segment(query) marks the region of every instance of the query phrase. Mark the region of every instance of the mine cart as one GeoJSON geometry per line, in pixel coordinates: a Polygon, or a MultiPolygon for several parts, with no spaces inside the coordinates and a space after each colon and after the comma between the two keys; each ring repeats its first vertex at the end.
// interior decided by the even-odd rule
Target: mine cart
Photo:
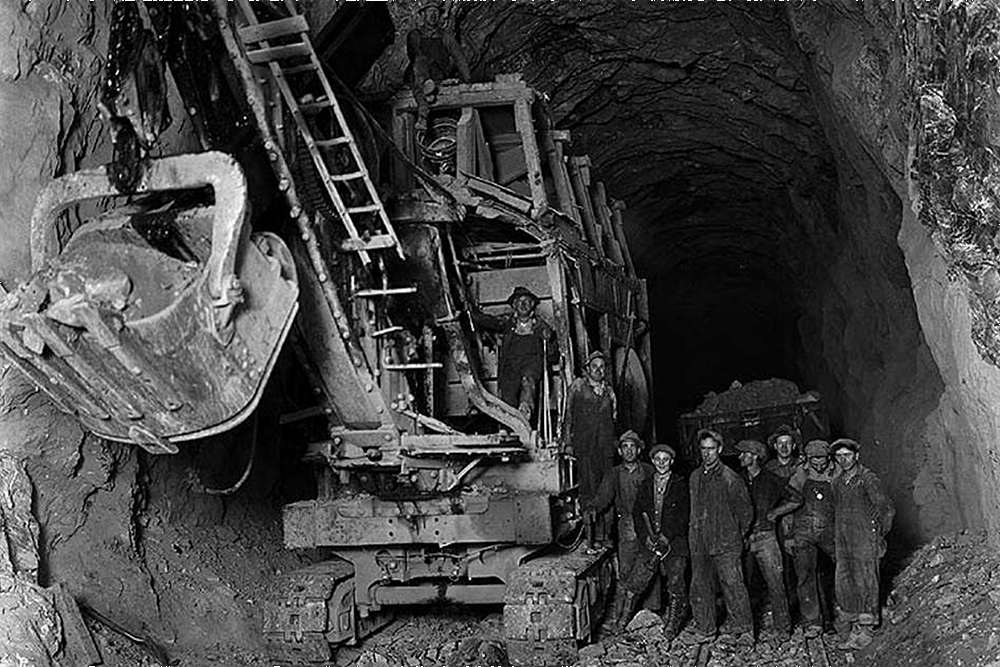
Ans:
{"type": "Polygon", "coordinates": [[[815,438],[829,438],[829,422],[821,397],[815,392],[808,392],[794,401],[775,405],[767,405],[739,410],[731,410],[708,412],[694,412],[682,415],[678,418],[678,436],[685,459],[690,465],[696,465],[701,461],[696,438],[699,430],[705,428],[719,432],[725,440],[724,455],[736,455],[735,444],[744,439],[753,439],[766,443],[770,435],[782,424],[790,426],[802,433],[802,443],[815,438]]]}
{"type": "Polygon", "coordinates": [[[105,109],[115,126],[115,161],[110,167],[60,178],[43,193],[33,228],[34,277],[1,303],[0,350],[62,407],[99,435],[144,446],[154,453],[175,452],[180,442],[230,429],[251,414],[287,338],[309,389],[282,417],[283,439],[299,438],[317,479],[318,497],[284,507],[284,537],[287,548],[322,548],[328,559],[275,581],[264,631],[276,663],[329,663],[337,645],[354,643],[386,622],[396,606],[442,602],[503,604],[507,649],[517,664],[570,664],[596,627],[615,573],[613,552],[580,550],[573,462],[559,442],[566,391],[591,350],[608,352],[621,424],[651,436],[648,309],[644,282],[636,277],[623,236],[621,204],[610,200],[585,156],[568,155],[569,134],[551,128],[543,99],[515,75],[477,83],[441,83],[423,131],[416,131],[414,98],[406,93],[391,100],[381,128],[332,75],[297,3],[217,2],[116,4],[105,109]],[[538,312],[554,332],[534,406],[527,412],[498,398],[498,341],[478,325],[472,313],[503,315],[517,286],[538,295],[538,312]],[[163,121],[162,89],[143,84],[167,80],[155,68],[167,64],[206,152],[151,160],[148,149],[163,121]],[[139,64],[122,60],[142,52],[139,64]]]}

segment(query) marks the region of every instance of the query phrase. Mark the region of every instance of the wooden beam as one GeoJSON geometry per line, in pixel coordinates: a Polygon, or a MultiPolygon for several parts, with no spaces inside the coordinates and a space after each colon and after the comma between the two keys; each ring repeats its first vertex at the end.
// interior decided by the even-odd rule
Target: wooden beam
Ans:
{"type": "Polygon", "coordinates": [[[514,105],[515,125],[522,138],[524,158],[527,169],[528,184],[530,188],[532,201],[536,212],[541,212],[548,206],[548,202],[542,173],[541,162],[531,112],[530,102],[526,100],[518,100],[514,105]]]}
{"type": "Polygon", "coordinates": [[[591,187],[593,203],[597,219],[601,227],[609,257],[617,264],[624,265],[622,250],[619,246],[619,242],[613,228],[611,211],[607,203],[606,192],[603,182],[597,182],[591,187]]]}
{"type": "Polygon", "coordinates": [[[562,142],[555,139],[556,132],[543,132],[543,144],[561,210],[572,218],[582,233],[583,231],[579,210],[577,208],[565,162],[562,146],[562,142]]]}
{"type": "Polygon", "coordinates": [[[619,242],[628,272],[630,276],[635,276],[635,268],[627,242],[624,231],[624,215],[625,203],[620,200],[614,200],[611,204],[611,208],[613,219],[613,226],[615,234],[619,242]]]}
{"type": "Polygon", "coordinates": [[[601,257],[606,257],[601,237],[596,220],[588,189],[589,171],[589,157],[572,156],[569,161],[570,177],[576,199],[578,203],[584,230],[588,241],[601,257]]]}

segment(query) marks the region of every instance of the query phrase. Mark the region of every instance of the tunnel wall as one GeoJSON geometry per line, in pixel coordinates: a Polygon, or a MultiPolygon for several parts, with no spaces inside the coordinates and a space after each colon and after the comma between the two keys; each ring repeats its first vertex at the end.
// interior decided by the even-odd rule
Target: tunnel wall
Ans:
{"type": "MultiPolygon", "coordinates": [[[[918,115],[922,65],[933,62],[941,46],[934,35],[938,20],[919,13],[914,3],[868,2],[862,4],[830,2],[811,12],[789,7],[789,18],[816,74],[816,95],[841,171],[841,212],[853,231],[856,261],[841,262],[832,276],[841,276],[840,287],[870,285],[865,294],[824,299],[828,303],[843,302],[846,321],[827,330],[831,337],[842,331],[841,356],[828,370],[849,400],[843,414],[845,428],[861,435],[865,443],[882,443],[864,451],[863,460],[872,461],[892,488],[906,533],[921,538],[962,527],[985,527],[1000,541],[996,443],[1000,434],[994,408],[1000,395],[1000,371],[981,357],[973,340],[969,283],[948,270],[947,248],[933,238],[934,227],[917,215],[927,205],[924,183],[935,175],[915,169],[914,157],[925,143],[926,130],[918,115]],[[886,232],[899,237],[883,257],[871,256],[873,248],[889,249],[886,232]],[[901,274],[895,245],[902,251],[906,274],[901,274]],[[919,331],[911,326],[914,314],[919,321],[919,331]],[[853,182],[860,192],[844,191],[853,182]],[[850,277],[859,270],[869,275],[850,277]]],[[[954,200],[935,202],[947,210],[955,207],[954,200]]],[[[979,212],[985,219],[996,212],[979,212]]]]}
{"type": "MultiPolygon", "coordinates": [[[[40,585],[65,584],[73,596],[135,633],[165,645],[173,658],[194,651],[220,658],[211,664],[257,664],[265,659],[259,654],[264,597],[274,572],[299,566],[299,557],[283,550],[280,529],[280,502],[271,497],[267,486],[235,497],[211,496],[199,491],[194,444],[184,456],[154,460],[136,447],[109,442],[85,433],[74,418],[60,412],[14,369],[0,362],[0,449],[24,461],[33,486],[32,511],[39,523],[40,585]]],[[[31,214],[39,191],[54,177],[109,161],[110,137],[96,110],[112,3],[83,0],[0,0],[0,213],[0,281],[10,290],[30,273],[29,235],[31,214]]],[[[196,149],[196,141],[179,100],[173,92],[169,100],[174,121],[154,153],[173,154],[196,149]]],[[[95,634],[106,666],[114,667],[146,664],[145,657],[121,640],[108,642],[105,632],[95,634]]]]}

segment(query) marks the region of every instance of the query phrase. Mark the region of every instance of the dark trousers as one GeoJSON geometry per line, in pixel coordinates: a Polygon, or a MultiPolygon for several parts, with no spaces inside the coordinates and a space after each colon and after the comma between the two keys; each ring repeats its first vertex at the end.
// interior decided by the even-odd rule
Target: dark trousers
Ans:
{"type": "Polygon", "coordinates": [[[714,577],[718,576],[733,633],[752,632],[753,626],[749,598],[743,577],[740,553],[712,554],[691,554],[692,569],[691,602],[696,628],[703,633],[714,636],[716,629],[714,577]]]}
{"type": "Polygon", "coordinates": [[[785,591],[783,568],[783,555],[776,536],[772,530],[755,533],[750,537],[750,545],[746,555],[746,575],[748,584],[752,573],[752,566],[755,561],[768,589],[774,628],[779,630],[790,631],[791,627],[791,622],[787,597],[785,591]]]}
{"type": "Polygon", "coordinates": [[[686,608],[688,602],[687,587],[685,583],[685,571],[688,560],[683,556],[669,556],[660,561],[651,550],[641,547],[638,552],[632,568],[627,573],[623,570],[622,586],[639,600],[658,573],[662,579],[662,587],[669,596],[671,603],[677,603],[681,609],[686,608]]]}
{"type": "Polygon", "coordinates": [[[835,588],[838,605],[846,618],[864,625],[876,625],[879,613],[879,585],[878,576],[880,558],[854,558],[842,555],[836,562],[835,588]]]}
{"type": "Polygon", "coordinates": [[[794,553],[800,610],[803,624],[809,626],[822,626],[823,622],[822,606],[824,597],[818,569],[818,557],[821,550],[832,560],[836,560],[832,535],[827,537],[817,539],[800,537],[796,538],[796,544],[794,553]]]}

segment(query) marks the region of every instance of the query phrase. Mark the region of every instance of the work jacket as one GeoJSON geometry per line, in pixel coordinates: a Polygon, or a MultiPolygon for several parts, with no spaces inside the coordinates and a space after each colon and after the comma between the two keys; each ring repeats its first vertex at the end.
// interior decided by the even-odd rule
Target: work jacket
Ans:
{"type": "Polygon", "coordinates": [[[653,473],[653,467],[648,463],[637,461],[634,469],[630,471],[624,463],[613,467],[604,477],[595,496],[584,509],[602,510],[613,503],[617,514],[619,538],[625,540],[636,540],[637,535],[633,521],[633,510],[638,493],[643,484],[653,473]]]}
{"type": "Polygon", "coordinates": [[[864,559],[880,559],[885,553],[886,546],[885,537],[891,527],[895,511],[876,474],[859,463],[850,473],[842,473],[832,481],[834,504],[836,557],[839,562],[841,558],[864,559]]]}
{"type": "Polygon", "coordinates": [[[788,486],[794,500],[801,500],[802,504],[791,516],[793,531],[796,541],[802,540],[820,543],[832,535],[834,527],[834,504],[832,486],[832,480],[840,474],[840,467],[831,461],[824,471],[817,473],[808,466],[801,468],[789,479],[788,486]]]}
{"type": "Polygon", "coordinates": [[[754,518],[751,533],[773,533],[775,528],[775,522],[767,518],[767,512],[781,504],[783,500],[789,498],[790,494],[786,491],[787,485],[784,480],[768,470],[762,468],[755,477],[750,477],[749,472],[744,475],[754,507],[754,518]]]}
{"type": "Polygon", "coordinates": [[[691,554],[704,555],[739,554],[743,551],[744,539],[750,528],[753,517],[753,505],[746,485],[737,473],[718,461],[711,469],[701,465],[690,475],[690,511],[689,542],[691,554]]]}
{"type": "Polygon", "coordinates": [[[670,546],[670,556],[689,556],[688,535],[689,511],[690,496],[687,480],[676,472],[672,472],[664,493],[660,513],[659,525],[655,524],[654,487],[655,474],[645,479],[639,487],[633,509],[633,519],[639,543],[644,544],[650,536],[649,525],[660,535],[668,539],[670,546]]]}

